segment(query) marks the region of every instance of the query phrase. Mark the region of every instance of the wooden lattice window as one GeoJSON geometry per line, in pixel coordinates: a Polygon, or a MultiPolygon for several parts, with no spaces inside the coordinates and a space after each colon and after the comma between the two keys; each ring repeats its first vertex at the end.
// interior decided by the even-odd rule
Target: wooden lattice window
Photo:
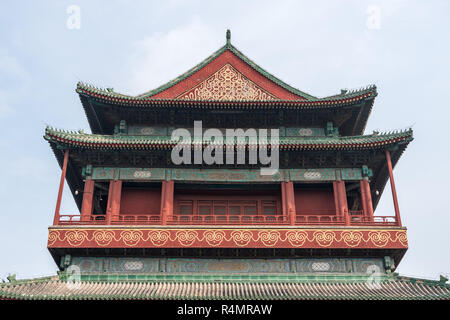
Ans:
{"type": "Polygon", "coordinates": [[[241,213],[241,207],[238,205],[233,204],[228,207],[228,211],[229,215],[240,215],[241,213]]]}
{"type": "Polygon", "coordinates": [[[212,201],[198,201],[198,214],[201,215],[211,215],[212,201]]]}
{"type": "Polygon", "coordinates": [[[277,202],[275,201],[262,201],[262,210],[264,215],[275,215],[277,212],[277,202]]]}
{"type": "Polygon", "coordinates": [[[227,202],[225,201],[214,201],[214,215],[226,215],[227,213],[227,202]]]}
{"type": "Polygon", "coordinates": [[[182,215],[191,215],[193,212],[193,201],[180,201],[179,206],[179,213],[182,215]]]}
{"type": "Polygon", "coordinates": [[[239,216],[276,215],[280,213],[280,204],[278,200],[266,200],[260,199],[250,200],[220,200],[212,199],[208,201],[206,197],[202,199],[178,199],[176,207],[178,208],[177,212],[181,215],[218,216],[239,216]]]}
{"type": "Polygon", "coordinates": [[[258,201],[242,201],[243,210],[242,211],[244,215],[258,215],[258,201]]]}

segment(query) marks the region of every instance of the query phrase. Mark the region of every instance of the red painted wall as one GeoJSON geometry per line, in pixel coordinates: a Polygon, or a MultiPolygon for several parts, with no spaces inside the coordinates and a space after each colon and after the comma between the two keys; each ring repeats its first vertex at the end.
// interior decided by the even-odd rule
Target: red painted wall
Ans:
{"type": "Polygon", "coordinates": [[[336,211],[335,208],[333,191],[326,189],[298,189],[294,189],[296,210],[297,214],[310,215],[318,214],[331,215],[335,214],[336,211]]]}
{"type": "Polygon", "coordinates": [[[151,189],[132,189],[124,188],[122,192],[120,208],[120,214],[153,214],[158,215],[160,214],[161,194],[161,190],[151,189]]]}

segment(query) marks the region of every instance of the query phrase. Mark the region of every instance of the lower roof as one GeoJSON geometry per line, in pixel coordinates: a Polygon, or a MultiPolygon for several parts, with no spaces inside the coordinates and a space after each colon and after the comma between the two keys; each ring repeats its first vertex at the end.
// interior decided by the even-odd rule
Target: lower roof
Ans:
{"type": "Polygon", "coordinates": [[[0,299],[69,300],[144,300],[161,299],[165,300],[184,299],[215,300],[237,299],[248,300],[259,299],[282,300],[407,300],[450,300],[450,286],[442,282],[425,280],[395,276],[380,278],[380,281],[371,281],[369,276],[356,277],[328,276],[315,276],[313,280],[307,278],[291,280],[276,279],[258,280],[238,280],[210,279],[206,281],[192,279],[166,280],[121,280],[113,276],[106,281],[96,280],[84,280],[70,285],[59,276],[45,278],[16,281],[0,284],[0,299]]]}
{"type": "MultiPolygon", "coordinates": [[[[172,140],[170,136],[141,136],[119,135],[107,135],[89,134],[81,132],[62,131],[47,127],[44,138],[51,143],[55,143],[64,147],[71,147],[83,149],[112,149],[117,150],[170,149],[179,143],[172,140]]],[[[279,143],[280,149],[299,150],[350,150],[371,149],[389,146],[398,143],[408,143],[413,139],[412,134],[412,129],[384,134],[375,133],[371,135],[351,136],[304,137],[279,137],[279,143]]],[[[251,144],[242,138],[236,142],[237,146],[254,146],[257,144],[251,144]]],[[[192,140],[182,143],[196,145],[206,144],[206,142],[201,140],[192,140]]],[[[223,140],[219,143],[209,142],[210,145],[224,145],[223,140]]]]}

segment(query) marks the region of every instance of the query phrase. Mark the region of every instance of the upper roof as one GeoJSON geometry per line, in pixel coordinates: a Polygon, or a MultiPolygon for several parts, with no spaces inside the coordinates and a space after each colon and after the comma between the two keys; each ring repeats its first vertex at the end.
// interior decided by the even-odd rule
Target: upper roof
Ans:
{"type": "Polygon", "coordinates": [[[366,88],[349,92],[343,90],[340,94],[322,98],[318,98],[297,89],[287,84],[262,68],[246,56],[230,43],[230,34],[228,29],[227,34],[227,43],[213,54],[183,74],[161,86],[137,96],[133,96],[117,93],[111,88],[101,89],[79,82],[77,86],[77,93],[89,93],[102,95],[106,98],[117,99],[136,103],[151,100],[176,100],[199,101],[237,101],[241,102],[248,101],[297,101],[303,101],[305,106],[307,101],[323,102],[342,101],[346,99],[358,97],[375,92],[375,86],[370,86],[366,88]]]}
{"type": "Polygon", "coordinates": [[[175,107],[202,108],[283,108],[300,110],[304,109],[309,110],[319,108],[331,108],[337,110],[341,107],[355,106],[357,110],[351,121],[362,123],[353,125],[358,128],[349,134],[361,134],[367,120],[374,98],[378,94],[374,85],[352,91],[342,90],[339,94],[321,98],[314,97],[289,85],[266,71],[251,60],[230,43],[229,30],[226,44],[203,61],[175,79],[157,88],[136,96],[118,93],[111,88],[102,89],[79,82],[76,91],[80,96],[93,132],[98,133],[106,133],[112,126],[107,122],[114,118],[109,113],[121,113],[121,117],[130,115],[123,114],[133,110],[129,108],[124,112],[108,109],[108,106],[129,107],[138,107],[140,111],[155,112],[153,108],[171,108],[175,107]]]}
{"type": "MultiPolygon", "coordinates": [[[[230,33],[228,29],[226,44],[196,66],[169,82],[155,89],[134,97],[136,99],[167,99],[190,100],[247,100],[251,101],[282,100],[312,100],[316,98],[289,85],[267,72],[247,57],[230,43],[230,33]]],[[[112,90],[106,90],[113,95],[119,97],[126,97],[128,96],[116,93],[112,90]]],[[[83,85],[79,84],[78,89],[82,89],[83,85]]]]}

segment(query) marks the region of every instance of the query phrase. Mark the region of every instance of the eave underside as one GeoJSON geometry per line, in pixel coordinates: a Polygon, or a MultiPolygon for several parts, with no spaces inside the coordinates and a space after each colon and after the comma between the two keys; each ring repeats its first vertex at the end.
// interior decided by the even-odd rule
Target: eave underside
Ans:
{"type": "Polygon", "coordinates": [[[204,126],[213,127],[244,128],[257,127],[298,126],[310,127],[315,126],[325,127],[328,122],[333,122],[334,126],[339,128],[341,135],[359,135],[363,133],[374,102],[373,98],[357,102],[316,106],[275,105],[236,103],[227,106],[222,103],[217,105],[206,102],[198,103],[168,102],[156,103],[145,106],[122,105],[98,100],[80,94],[80,98],[90,126],[93,133],[102,134],[111,134],[114,130],[114,126],[123,120],[130,124],[161,125],[188,127],[193,125],[194,120],[203,120],[204,126]]]}
{"type": "MultiPolygon", "coordinates": [[[[376,208],[389,177],[385,154],[385,149],[391,149],[392,165],[396,165],[412,137],[410,137],[400,143],[381,145],[373,149],[369,148],[360,150],[345,149],[341,150],[329,149],[313,149],[307,150],[286,149],[280,153],[280,169],[297,168],[338,168],[367,166],[372,169],[374,174],[370,181],[374,209],[376,208]]],[[[69,164],[67,175],[67,180],[78,207],[81,208],[81,195],[75,196],[74,190],[83,190],[83,177],[81,176],[82,168],[87,165],[121,167],[150,167],[159,168],[163,167],[172,168],[180,167],[172,164],[170,149],[157,147],[143,150],[136,149],[132,150],[126,149],[89,149],[50,142],[52,148],[61,167],[63,156],[63,149],[70,148],[69,164]]],[[[241,166],[214,165],[207,168],[241,168],[239,169],[260,167],[247,165],[241,166]]],[[[185,165],[184,168],[202,168],[202,165],[185,165]]]]}

